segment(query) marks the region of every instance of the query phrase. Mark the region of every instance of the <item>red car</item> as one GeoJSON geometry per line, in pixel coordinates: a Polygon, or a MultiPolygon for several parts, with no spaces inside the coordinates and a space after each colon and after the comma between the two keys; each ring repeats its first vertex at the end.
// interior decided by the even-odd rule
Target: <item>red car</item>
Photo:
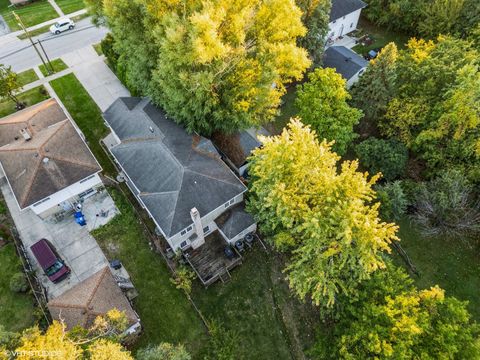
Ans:
{"type": "Polygon", "coordinates": [[[70,269],[64,262],[60,257],[53,246],[49,241],[45,239],[41,239],[30,247],[31,250],[40,265],[45,273],[48,277],[53,283],[57,283],[68,277],[70,273],[70,269]]]}

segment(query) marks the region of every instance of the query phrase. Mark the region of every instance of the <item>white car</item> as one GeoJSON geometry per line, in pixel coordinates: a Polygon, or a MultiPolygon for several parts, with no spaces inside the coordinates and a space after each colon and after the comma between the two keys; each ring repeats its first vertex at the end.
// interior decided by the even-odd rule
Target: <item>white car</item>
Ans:
{"type": "Polygon", "coordinates": [[[71,30],[74,28],[75,24],[72,20],[68,18],[63,18],[65,19],[61,19],[55,23],[50,27],[50,32],[53,34],[57,35],[67,30],[71,30]]]}

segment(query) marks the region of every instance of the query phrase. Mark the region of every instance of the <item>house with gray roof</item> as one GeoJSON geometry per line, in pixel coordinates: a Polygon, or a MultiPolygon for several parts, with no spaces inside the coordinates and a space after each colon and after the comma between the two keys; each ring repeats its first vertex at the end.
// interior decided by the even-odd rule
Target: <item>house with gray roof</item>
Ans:
{"type": "Polygon", "coordinates": [[[196,249],[205,243],[205,238],[211,233],[218,230],[227,243],[233,243],[256,230],[256,225],[252,217],[244,211],[230,211],[242,204],[246,187],[225,164],[210,140],[195,134],[188,134],[184,129],[146,99],[129,97],[117,99],[105,112],[103,116],[112,133],[113,138],[108,147],[122,173],[127,184],[142,206],[149,214],[155,223],[159,232],[163,235],[173,250],[192,248],[196,249]],[[217,223],[216,219],[227,212],[236,226],[232,227],[228,222],[217,223]]]}
{"type": "Polygon", "coordinates": [[[58,210],[71,205],[93,191],[102,184],[99,174],[102,169],[92,154],[84,141],[80,132],[67,116],[55,99],[50,99],[0,119],[0,180],[4,175],[21,210],[30,209],[36,214],[45,217],[58,210]]]}
{"type": "Polygon", "coordinates": [[[368,5],[364,1],[360,0],[332,0],[332,4],[329,21],[329,28],[327,38],[327,42],[332,42],[339,38],[348,34],[356,29],[359,21],[362,9],[368,5]]]}
{"type": "Polygon", "coordinates": [[[327,48],[324,54],[323,61],[323,68],[334,68],[347,82],[347,87],[349,88],[357,81],[359,77],[365,70],[368,65],[368,61],[353,51],[343,46],[332,46],[327,48]]]}

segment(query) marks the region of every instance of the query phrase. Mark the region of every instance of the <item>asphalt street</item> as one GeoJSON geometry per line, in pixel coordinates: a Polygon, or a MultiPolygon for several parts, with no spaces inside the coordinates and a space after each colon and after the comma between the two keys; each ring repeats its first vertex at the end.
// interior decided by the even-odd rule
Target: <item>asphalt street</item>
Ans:
{"type": "MultiPolygon", "coordinates": [[[[90,19],[86,18],[77,23],[75,29],[67,31],[58,35],[54,35],[49,33],[40,35],[32,39],[36,40],[40,40],[50,60],[60,57],[75,50],[100,42],[104,37],[108,31],[105,27],[98,28],[91,24],[90,19]]],[[[0,38],[0,63],[11,66],[14,71],[19,72],[33,67],[42,63],[35,50],[31,45],[28,39],[24,40],[20,40],[14,37],[5,38],[6,35],[0,38]]]]}

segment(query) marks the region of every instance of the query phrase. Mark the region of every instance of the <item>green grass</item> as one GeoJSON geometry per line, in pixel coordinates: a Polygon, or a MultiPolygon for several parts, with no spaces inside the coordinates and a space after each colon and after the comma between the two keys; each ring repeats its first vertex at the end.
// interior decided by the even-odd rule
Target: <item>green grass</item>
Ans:
{"type": "MultiPolygon", "coordinates": [[[[26,106],[30,106],[40,102],[49,98],[48,93],[43,86],[40,86],[24,92],[18,95],[17,96],[18,100],[26,104],[26,106]]],[[[0,118],[11,114],[16,111],[14,102],[10,100],[4,100],[0,102],[0,118]]]]}
{"type": "Polygon", "coordinates": [[[7,331],[20,331],[34,324],[34,314],[33,297],[29,294],[17,294],[10,291],[9,285],[10,279],[14,273],[21,271],[22,268],[20,260],[17,254],[13,243],[9,243],[0,248],[0,262],[2,269],[0,272],[0,323],[7,331]]]}
{"type": "Polygon", "coordinates": [[[265,125],[265,128],[273,134],[280,134],[284,128],[291,118],[296,116],[298,111],[295,106],[296,90],[296,85],[292,84],[287,90],[287,92],[282,98],[282,103],[280,107],[280,114],[271,122],[265,125]]]}
{"type": "Polygon", "coordinates": [[[101,47],[101,43],[96,43],[98,44],[94,44],[93,47],[96,52],[99,56],[103,55],[103,52],[101,47]]]}
{"type": "Polygon", "coordinates": [[[264,251],[257,243],[254,249],[245,253],[244,262],[241,266],[231,271],[232,279],[227,283],[223,284],[218,282],[206,289],[197,283],[192,296],[202,312],[204,316],[221,324],[223,328],[234,332],[238,347],[235,359],[302,359],[304,351],[313,345],[313,335],[318,325],[319,316],[313,308],[303,304],[293,297],[284,279],[285,275],[281,271],[285,266],[276,253],[264,251]]]}
{"type": "Polygon", "coordinates": [[[373,38],[374,42],[368,46],[364,46],[360,44],[353,47],[353,50],[362,55],[366,54],[371,50],[375,48],[380,48],[391,42],[395,42],[399,49],[403,49],[409,38],[409,36],[404,34],[390,31],[385,28],[378,27],[367,20],[362,16],[357,27],[361,30],[361,34],[368,34],[373,38]]]}
{"type": "Polygon", "coordinates": [[[0,14],[5,20],[12,31],[20,30],[21,28],[11,12],[14,10],[24,23],[27,28],[55,18],[59,16],[54,9],[48,2],[47,0],[39,0],[26,5],[14,7],[9,7],[11,1],[7,0],[0,0],[0,14]]]}
{"type": "MultiPolygon", "coordinates": [[[[48,32],[51,25],[46,25],[37,29],[29,31],[29,33],[30,37],[34,37],[48,32]]],[[[23,31],[21,34],[17,36],[18,39],[23,40],[27,39],[28,37],[23,31]]]]}
{"type": "Polygon", "coordinates": [[[193,354],[197,353],[207,338],[205,329],[196,313],[184,294],[170,282],[170,273],[162,257],[150,250],[148,243],[148,237],[131,205],[120,191],[115,189],[109,190],[121,213],[108,224],[92,233],[109,259],[120,259],[128,271],[139,294],[134,303],[136,309],[141,319],[144,331],[139,343],[138,347],[165,342],[184,343],[193,354]]]}
{"type": "Polygon", "coordinates": [[[39,79],[39,78],[33,69],[29,69],[29,70],[24,71],[17,74],[17,78],[20,85],[21,83],[21,86],[24,86],[33,82],[39,79]]]}
{"type": "Polygon", "coordinates": [[[83,0],[55,0],[55,1],[59,7],[60,7],[64,14],[69,14],[85,8],[85,5],[83,0]]]}
{"type": "Polygon", "coordinates": [[[114,166],[100,144],[99,141],[108,135],[108,130],[101,115],[101,111],[73,73],[67,75],[49,82],[79,127],[86,137],[88,144],[94,155],[101,165],[105,173],[109,175],[114,176],[117,172],[114,166]]]}
{"type": "MultiPolygon", "coordinates": [[[[473,246],[460,239],[434,238],[423,238],[406,218],[399,222],[400,227],[399,236],[401,240],[400,244],[405,250],[420,273],[419,277],[412,275],[420,289],[438,285],[446,290],[447,295],[454,296],[461,300],[469,300],[469,309],[474,319],[480,322],[480,299],[479,295],[480,287],[480,245],[473,246]]],[[[404,263],[397,258],[398,263],[404,263]]]]}
{"type": "MultiPolygon", "coordinates": [[[[51,65],[53,66],[53,73],[55,73],[59,72],[68,68],[68,66],[59,58],[51,61],[51,65]]],[[[39,66],[39,68],[40,70],[45,77],[46,77],[52,74],[48,74],[47,70],[43,64],[39,66]]]]}

